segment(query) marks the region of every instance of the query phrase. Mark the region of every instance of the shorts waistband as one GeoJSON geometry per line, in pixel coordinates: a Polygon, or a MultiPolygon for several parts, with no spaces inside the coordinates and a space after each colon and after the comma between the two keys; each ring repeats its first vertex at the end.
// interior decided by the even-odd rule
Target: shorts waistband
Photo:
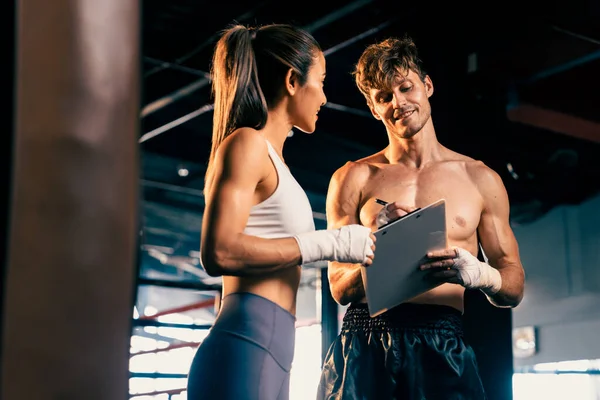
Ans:
{"type": "Polygon", "coordinates": [[[369,313],[367,304],[360,303],[349,306],[343,318],[342,332],[381,332],[404,331],[416,331],[443,332],[460,336],[464,336],[462,313],[451,306],[405,303],[372,318],[369,313]]]}

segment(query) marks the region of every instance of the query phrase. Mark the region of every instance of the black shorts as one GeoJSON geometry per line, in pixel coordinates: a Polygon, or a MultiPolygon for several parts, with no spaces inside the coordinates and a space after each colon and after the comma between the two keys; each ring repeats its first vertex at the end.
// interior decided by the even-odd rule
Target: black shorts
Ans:
{"type": "Polygon", "coordinates": [[[350,305],[344,317],[341,333],[331,346],[325,359],[318,390],[317,400],[386,400],[391,399],[414,400],[481,400],[486,398],[478,370],[475,355],[471,347],[465,343],[462,328],[462,314],[452,307],[431,305],[403,304],[375,318],[370,318],[366,304],[350,305]]]}

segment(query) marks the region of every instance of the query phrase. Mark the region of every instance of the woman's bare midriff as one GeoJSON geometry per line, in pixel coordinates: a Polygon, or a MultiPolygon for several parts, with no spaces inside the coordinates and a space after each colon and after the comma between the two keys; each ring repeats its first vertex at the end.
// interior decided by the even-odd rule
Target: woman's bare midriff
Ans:
{"type": "Polygon", "coordinates": [[[266,298],[294,315],[296,314],[296,307],[297,291],[299,287],[301,272],[301,267],[292,267],[276,273],[273,273],[267,276],[255,277],[243,277],[223,276],[223,298],[229,294],[236,293],[251,293],[266,298]]]}

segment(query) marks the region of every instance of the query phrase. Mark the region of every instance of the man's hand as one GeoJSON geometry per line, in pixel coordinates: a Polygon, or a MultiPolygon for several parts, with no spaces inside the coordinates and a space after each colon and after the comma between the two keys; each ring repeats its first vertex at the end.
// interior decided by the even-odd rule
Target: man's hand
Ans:
{"type": "Polygon", "coordinates": [[[496,293],[501,289],[502,283],[502,279],[499,271],[487,264],[480,261],[468,251],[458,247],[453,247],[443,250],[433,251],[427,254],[425,263],[419,267],[421,270],[430,272],[432,278],[446,282],[459,284],[470,289],[481,289],[486,293],[492,295],[496,293]]]}
{"type": "Polygon", "coordinates": [[[376,218],[376,224],[377,228],[387,224],[415,210],[417,208],[410,206],[404,205],[399,202],[393,202],[386,205],[381,209],[376,218]]]}

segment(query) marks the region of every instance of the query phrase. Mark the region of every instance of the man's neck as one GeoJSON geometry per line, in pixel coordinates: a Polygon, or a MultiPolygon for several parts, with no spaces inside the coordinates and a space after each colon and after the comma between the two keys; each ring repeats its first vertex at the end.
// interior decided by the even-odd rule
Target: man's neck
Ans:
{"type": "Polygon", "coordinates": [[[441,155],[442,147],[438,141],[433,127],[426,125],[422,130],[409,139],[405,139],[389,135],[389,144],[384,153],[390,164],[402,164],[419,169],[431,162],[441,159],[441,155]]]}

